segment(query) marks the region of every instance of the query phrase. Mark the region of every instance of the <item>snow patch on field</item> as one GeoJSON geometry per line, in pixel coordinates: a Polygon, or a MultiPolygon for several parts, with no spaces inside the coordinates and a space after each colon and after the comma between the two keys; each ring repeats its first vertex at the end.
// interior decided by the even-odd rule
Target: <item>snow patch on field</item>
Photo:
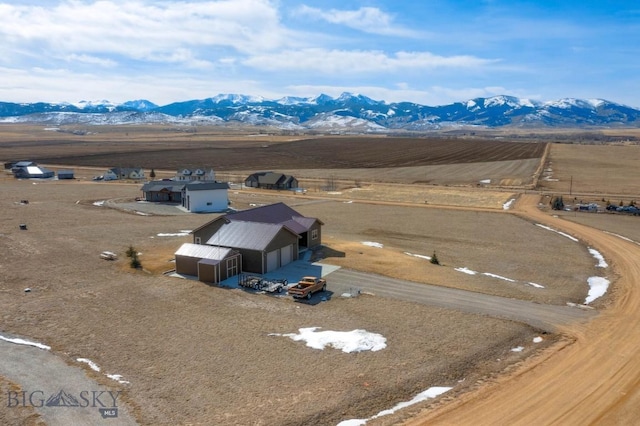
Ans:
{"type": "Polygon", "coordinates": [[[483,275],[499,279],[504,280],[510,282],[515,282],[516,280],[498,275],[486,272],[482,274],[483,275]]]}
{"type": "Polygon", "coordinates": [[[431,257],[429,256],[417,254],[406,252],[403,253],[406,254],[406,255],[423,259],[431,261],[431,257]]]}
{"type": "Polygon", "coordinates": [[[576,238],[566,233],[559,231],[547,226],[540,224],[536,224],[536,226],[538,226],[544,229],[557,233],[570,239],[573,241],[577,242],[580,241],[576,238]]]}
{"type": "Polygon", "coordinates": [[[91,369],[97,372],[100,372],[101,370],[99,366],[92,361],[86,358],[77,358],[77,361],[80,362],[88,364],[91,369]]]}
{"type": "Polygon", "coordinates": [[[595,266],[602,268],[607,268],[608,264],[605,260],[602,254],[597,251],[597,250],[590,248],[588,250],[597,261],[598,259],[598,264],[595,266]]]}
{"type": "Polygon", "coordinates": [[[158,233],[157,236],[160,237],[175,237],[186,236],[190,234],[191,232],[191,230],[181,230],[177,233],[158,233]]]}
{"type": "Polygon", "coordinates": [[[382,248],[385,246],[381,243],[368,241],[363,241],[362,243],[363,245],[378,248],[382,248]]]}
{"type": "Polygon", "coordinates": [[[0,335],[0,340],[20,345],[31,346],[46,350],[50,350],[51,348],[49,346],[39,343],[26,340],[19,338],[10,338],[0,335]]]}
{"type": "Polygon", "coordinates": [[[386,348],[386,338],[379,334],[360,329],[349,331],[316,331],[321,327],[311,327],[307,328],[300,328],[298,334],[293,333],[283,334],[271,333],[270,336],[281,336],[288,337],[295,341],[305,341],[307,346],[316,349],[322,350],[329,346],[347,353],[366,351],[370,351],[374,352],[386,348]]]}
{"type": "Polygon", "coordinates": [[[392,414],[401,409],[421,402],[430,399],[432,399],[452,389],[451,387],[432,387],[418,394],[409,401],[404,401],[396,404],[393,408],[381,411],[375,415],[366,419],[352,419],[343,421],[338,424],[338,426],[361,426],[366,424],[370,420],[392,414]]]}
{"type": "Polygon", "coordinates": [[[515,199],[511,199],[509,200],[503,204],[503,209],[506,210],[510,209],[510,208],[514,201],[515,203],[515,199]]]}
{"type": "Polygon", "coordinates": [[[476,275],[477,273],[477,272],[472,270],[465,267],[460,267],[462,268],[455,268],[456,271],[462,272],[469,275],[476,275]]]}
{"type": "Polygon", "coordinates": [[[588,280],[588,284],[590,288],[587,296],[585,300],[585,304],[589,304],[596,299],[604,295],[606,292],[610,283],[608,279],[601,277],[589,277],[588,280]]]}

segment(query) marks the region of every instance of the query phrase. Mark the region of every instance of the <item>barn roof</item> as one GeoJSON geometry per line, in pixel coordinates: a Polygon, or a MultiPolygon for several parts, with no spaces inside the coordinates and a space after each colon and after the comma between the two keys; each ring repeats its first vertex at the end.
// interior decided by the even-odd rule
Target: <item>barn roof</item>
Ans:
{"type": "Polygon", "coordinates": [[[228,256],[233,250],[229,248],[206,245],[188,243],[184,243],[175,253],[176,256],[194,257],[204,259],[221,260],[228,256]]]}
{"type": "Polygon", "coordinates": [[[266,249],[267,247],[280,231],[284,229],[298,237],[297,233],[289,228],[281,224],[274,224],[253,222],[233,221],[223,225],[206,243],[208,245],[230,247],[244,249],[261,251],[266,249]]]}
{"type": "Polygon", "coordinates": [[[145,192],[159,192],[165,189],[172,192],[180,192],[185,184],[176,182],[168,181],[151,181],[146,183],[142,186],[141,190],[145,192]]]}
{"type": "Polygon", "coordinates": [[[186,189],[190,191],[208,190],[225,189],[229,190],[229,185],[225,182],[221,182],[199,181],[193,181],[186,184],[186,189]]]}

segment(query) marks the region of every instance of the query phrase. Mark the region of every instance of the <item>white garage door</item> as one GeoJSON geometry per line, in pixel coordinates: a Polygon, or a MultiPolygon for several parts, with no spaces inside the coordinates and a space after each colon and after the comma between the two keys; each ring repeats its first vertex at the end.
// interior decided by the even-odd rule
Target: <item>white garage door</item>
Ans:
{"type": "Polygon", "coordinates": [[[279,250],[275,250],[267,253],[267,272],[273,271],[279,267],[278,262],[278,254],[279,250]]]}
{"type": "Polygon", "coordinates": [[[283,266],[291,262],[292,260],[292,249],[293,245],[291,245],[281,248],[281,266],[283,266]]]}

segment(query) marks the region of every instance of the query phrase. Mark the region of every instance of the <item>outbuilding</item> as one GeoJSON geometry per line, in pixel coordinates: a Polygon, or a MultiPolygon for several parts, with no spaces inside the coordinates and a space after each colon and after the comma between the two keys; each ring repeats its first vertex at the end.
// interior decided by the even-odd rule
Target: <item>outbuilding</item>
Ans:
{"type": "Polygon", "coordinates": [[[59,170],[57,174],[59,180],[70,179],[74,179],[74,171],[72,170],[59,170]]]}
{"type": "Polygon", "coordinates": [[[175,254],[176,273],[192,276],[197,276],[199,280],[203,282],[216,284],[230,277],[237,275],[242,272],[242,255],[237,251],[229,248],[185,243],[178,250],[175,254]]]}

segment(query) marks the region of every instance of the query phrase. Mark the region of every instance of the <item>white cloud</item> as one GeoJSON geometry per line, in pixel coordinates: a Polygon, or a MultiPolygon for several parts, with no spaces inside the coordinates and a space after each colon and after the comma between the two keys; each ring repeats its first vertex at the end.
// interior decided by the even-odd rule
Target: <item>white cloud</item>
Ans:
{"type": "Polygon", "coordinates": [[[382,51],[334,50],[322,48],[307,48],[305,49],[282,51],[276,53],[255,55],[243,61],[247,65],[260,69],[271,71],[288,70],[296,70],[321,73],[348,73],[353,74],[400,71],[404,69],[423,70],[430,70],[440,68],[473,68],[486,67],[498,61],[465,55],[451,56],[441,56],[426,52],[398,52],[390,55],[382,51]]]}
{"type": "Polygon", "coordinates": [[[371,7],[362,7],[356,10],[341,10],[333,9],[326,11],[304,5],[294,11],[294,15],[305,16],[326,21],[333,24],[343,25],[363,32],[384,35],[388,35],[412,37],[416,37],[420,34],[415,31],[395,26],[393,22],[393,17],[377,8],[371,7]]]}

